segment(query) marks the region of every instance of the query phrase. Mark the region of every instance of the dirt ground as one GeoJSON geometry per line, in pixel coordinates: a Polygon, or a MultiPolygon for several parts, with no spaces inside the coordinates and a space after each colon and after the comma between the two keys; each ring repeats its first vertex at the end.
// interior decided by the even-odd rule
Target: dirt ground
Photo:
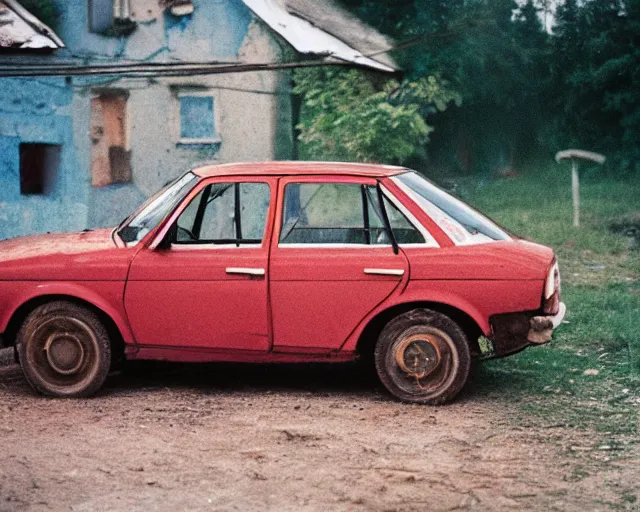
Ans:
{"type": "Polygon", "coordinates": [[[351,365],[317,366],[170,365],[142,364],[109,379],[106,389],[96,398],[84,400],[54,400],[35,396],[6,354],[0,372],[0,510],[144,511],[167,510],[541,510],[586,511],[618,508],[637,510],[632,498],[620,505],[620,493],[640,483],[640,458],[635,444],[621,456],[595,448],[594,433],[560,426],[514,422],[517,404],[508,401],[509,386],[505,382],[504,399],[484,395],[482,382],[473,381],[454,404],[435,408],[405,405],[394,401],[351,365]]]}

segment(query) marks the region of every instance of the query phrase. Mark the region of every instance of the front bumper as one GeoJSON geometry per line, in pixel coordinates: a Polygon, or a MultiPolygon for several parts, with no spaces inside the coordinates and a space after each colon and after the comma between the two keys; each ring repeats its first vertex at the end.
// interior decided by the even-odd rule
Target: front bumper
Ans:
{"type": "Polygon", "coordinates": [[[552,316],[540,315],[536,312],[527,312],[496,315],[490,318],[492,330],[491,340],[493,344],[493,352],[492,357],[501,357],[518,352],[531,345],[537,345],[550,342],[554,331],[562,322],[566,313],[566,307],[565,303],[560,303],[558,313],[552,316]]]}

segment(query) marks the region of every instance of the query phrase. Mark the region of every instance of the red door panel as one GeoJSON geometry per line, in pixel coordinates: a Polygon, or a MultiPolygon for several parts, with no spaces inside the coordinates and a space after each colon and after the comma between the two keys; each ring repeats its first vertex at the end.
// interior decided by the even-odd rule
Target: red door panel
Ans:
{"type": "Polygon", "coordinates": [[[269,339],[267,283],[267,254],[261,249],[230,248],[226,249],[179,249],[175,248],[155,251],[141,250],[133,262],[125,294],[125,305],[136,340],[142,345],[159,345],[171,347],[185,347],[258,350],[265,351],[269,349],[269,339]],[[226,269],[265,269],[265,276],[252,276],[244,274],[227,274],[226,269]]]}
{"type": "Polygon", "coordinates": [[[387,298],[407,276],[408,266],[403,253],[395,255],[390,247],[374,248],[332,248],[328,249],[310,248],[274,248],[271,259],[271,298],[273,314],[274,348],[327,349],[338,349],[365,316],[387,298]],[[370,271],[381,270],[394,270],[403,271],[403,275],[391,276],[365,273],[365,269],[370,271]]]}
{"type": "MultiPolygon", "coordinates": [[[[402,252],[395,255],[390,245],[368,245],[360,243],[311,243],[278,243],[285,209],[287,185],[292,183],[362,185],[376,185],[375,179],[353,176],[283,177],[279,183],[278,195],[281,200],[277,208],[270,260],[270,289],[274,350],[301,351],[318,351],[337,350],[368,313],[386,299],[408,279],[408,261],[402,252]],[[393,275],[380,275],[385,272],[393,275]]],[[[343,212],[358,203],[359,196],[338,193],[323,196],[328,199],[340,197],[336,204],[321,203],[326,209],[323,214],[335,225],[340,225],[342,212],[332,216],[331,211],[343,212]]],[[[314,196],[299,199],[299,204],[309,205],[314,196]]],[[[354,223],[357,216],[352,208],[348,224],[354,223]]]]}

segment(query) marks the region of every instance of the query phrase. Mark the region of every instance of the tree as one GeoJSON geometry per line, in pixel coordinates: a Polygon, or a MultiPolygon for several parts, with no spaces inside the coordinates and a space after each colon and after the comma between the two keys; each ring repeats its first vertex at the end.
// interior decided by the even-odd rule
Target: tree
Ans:
{"type": "Polygon", "coordinates": [[[640,130],[640,92],[638,70],[640,66],[640,0],[589,0],[578,8],[573,0],[567,0],[559,12],[559,23],[556,35],[556,46],[561,60],[556,66],[558,88],[562,88],[560,97],[562,103],[558,111],[560,131],[560,141],[565,145],[579,144],[608,155],[618,169],[629,173],[640,172],[640,147],[638,141],[640,130]]]}
{"type": "Polygon", "coordinates": [[[56,25],[60,16],[60,11],[54,0],[20,0],[20,4],[31,13],[44,23],[50,27],[55,28],[56,25]]]}
{"type": "Polygon", "coordinates": [[[322,68],[309,68],[295,71],[295,93],[302,96],[302,100],[299,129],[302,146],[301,156],[306,159],[358,161],[402,164],[408,159],[424,151],[424,146],[432,129],[425,121],[425,117],[432,112],[445,110],[450,102],[459,102],[459,95],[449,90],[446,83],[433,76],[416,81],[398,82],[390,79],[379,84],[375,76],[356,69],[322,68]]]}

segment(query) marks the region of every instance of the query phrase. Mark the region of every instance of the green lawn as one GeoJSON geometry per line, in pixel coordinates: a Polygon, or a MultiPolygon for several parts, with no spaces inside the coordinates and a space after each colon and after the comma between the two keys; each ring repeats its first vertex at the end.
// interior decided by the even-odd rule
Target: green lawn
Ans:
{"type": "Polygon", "coordinates": [[[483,381],[482,389],[497,394],[508,385],[510,398],[521,403],[522,421],[592,427],[610,435],[634,436],[638,429],[638,406],[640,402],[640,249],[630,247],[628,237],[611,232],[611,224],[631,220],[640,222],[640,182],[614,182],[587,175],[582,184],[582,227],[572,227],[572,209],[569,171],[558,166],[543,172],[532,172],[525,176],[513,178],[461,180],[455,193],[518,235],[553,247],[559,259],[562,279],[562,296],[569,309],[565,321],[549,345],[531,348],[513,357],[487,362],[481,367],[476,378],[483,381]]]}

